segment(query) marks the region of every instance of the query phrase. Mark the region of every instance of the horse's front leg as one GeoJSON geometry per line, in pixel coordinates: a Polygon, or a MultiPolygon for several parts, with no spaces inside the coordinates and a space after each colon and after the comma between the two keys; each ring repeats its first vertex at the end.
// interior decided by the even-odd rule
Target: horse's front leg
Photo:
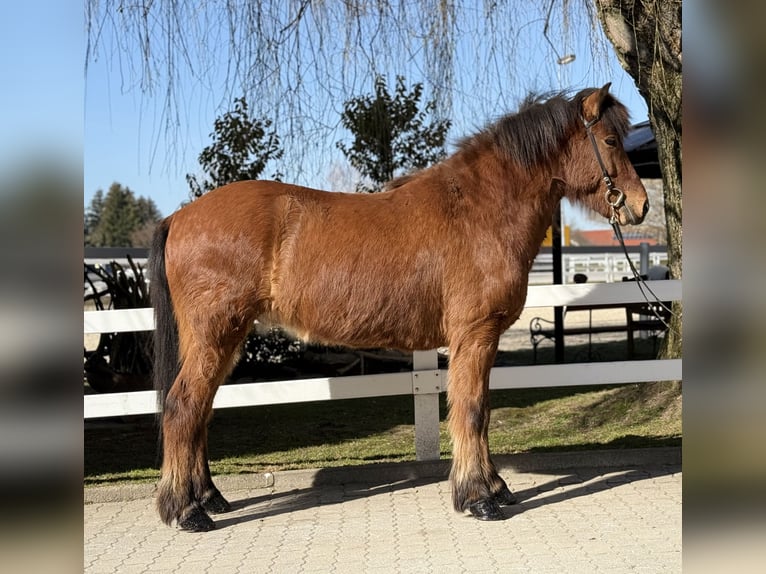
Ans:
{"type": "Polygon", "coordinates": [[[499,506],[515,503],[515,498],[497,471],[490,457],[488,443],[488,433],[490,416],[489,393],[489,374],[495,358],[499,334],[491,327],[470,332],[450,347],[449,384],[448,388],[449,426],[452,441],[453,459],[450,476],[454,508],[460,512],[468,510],[477,518],[483,520],[500,520],[504,517],[499,506]]]}

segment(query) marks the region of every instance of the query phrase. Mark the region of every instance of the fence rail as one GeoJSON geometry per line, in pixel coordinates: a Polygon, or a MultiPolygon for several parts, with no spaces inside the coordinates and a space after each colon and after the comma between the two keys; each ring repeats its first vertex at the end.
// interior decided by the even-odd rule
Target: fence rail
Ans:
{"type": "MultiPolygon", "coordinates": [[[[569,248],[569,251],[562,253],[562,279],[564,283],[573,283],[575,274],[582,273],[588,276],[588,281],[596,283],[603,282],[610,283],[620,281],[623,276],[632,276],[628,263],[622,250],[608,250],[603,248],[597,251],[590,249],[579,249],[569,248]]],[[[530,276],[530,283],[534,285],[547,284],[551,283],[553,264],[553,256],[551,252],[542,252],[535,259],[530,276]]],[[[647,266],[667,265],[668,261],[666,250],[654,250],[647,253],[647,266]]],[[[629,251],[629,255],[634,265],[639,269],[641,262],[641,253],[636,249],[629,251]]]]}
{"type": "MultiPolygon", "coordinates": [[[[411,394],[415,403],[416,456],[420,460],[430,460],[439,458],[439,393],[446,391],[448,384],[447,371],[438,369],[437,351],[414,352],[412,372],[225,385],[218,389],[213,408],[221,408],[411,394]]],[[[635,383],[682,379],[682,359],[661,360],[631,361],[507,367],[496,367],[491,370],[490,389],[503,389],[635,383]]],[[[529,286],[526,307],[636,303],[645,301],[636,282],[529,286]]],[[[86,419],[152,413],[156,412],[156,394],[153,390],[125,393],[84,395],[84,415],[86,419]]],[[[84,311],[84,333],[145,331],[154,329],[152,308],[127,310],[84,311]]],[[[649,288],[663,301],[682,300],[681,280],[648,281],[649,288]]]]}

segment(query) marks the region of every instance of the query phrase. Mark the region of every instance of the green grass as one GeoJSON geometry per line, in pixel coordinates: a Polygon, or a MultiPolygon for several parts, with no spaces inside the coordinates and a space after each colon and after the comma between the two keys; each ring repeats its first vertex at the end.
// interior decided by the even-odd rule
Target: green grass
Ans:
{"type": "MultiPolygon", "coordinates": [[[[210,426],[209,449],[211,471],[215,474],[233,474],[415,460],[412,396],[402,396],[217,410],[210,426]]],[[[674,384],[612,386],[492,391],[490,447],[494,455],[527,452],[680,445],[681,440],[680,389],[674,384]]],[[[156,466],[156,430],[152,416],[134,416],[115,421],[87,423],[85,434],[85,485],[137,481],[155,481],[159,475],[156,466]]],[[[441,396],[441,452],[443,457],[451,456],[446,425],[446,400],[441,396]]],[[[615,351],[601,345],[599,351],[608,361],[615,351]]],[[[508,364],[513,356],[499,357],[499,363],[508,364]]]]}

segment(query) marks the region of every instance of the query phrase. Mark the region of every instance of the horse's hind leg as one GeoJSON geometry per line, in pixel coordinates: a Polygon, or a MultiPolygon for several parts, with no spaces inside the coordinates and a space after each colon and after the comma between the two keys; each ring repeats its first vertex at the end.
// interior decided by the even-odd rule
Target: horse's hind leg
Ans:
{"type": "Polygon", "coordinates": [[[180,372],[165,400],[162,423],[163,443],[162,477],[158,485],[157,506],[162,520],[169,525],[175,520],[181,529],[193,531],[206,531],[214,528],[214,523],[207,514],[206,509],[214,512],[229,510],[228,503],[213,484],[207,460],[207,426],[212,410],[212,403],[216,391],[230,370],[238,343],[223,346],[210,344],[187,347],[180,372]]]}
{"type": "Polygon", "coordinates": [[[208,462],[207,435],[207,428],[213,412],[211,408],[207,418],[208,422],[205,427],[204,431],[206,436],[203,442],[204,450],[198,453],[197,464],[202,464],[203,468],[202,472],[194,476],[201,476],[202,480],[199,484],[195,484],[195,493],[204,510],[212,514],[217,514],[231,511],[231,505],[223,496],[213,482],[208,462]]]}
{"type": "Polygon", "coordinates": [[[453,446],[453,459],[450,477],[453,495],[453,506],[459,511],[469,510],[476,517],[483,520],[499,520],[503,518],[499,506],[514,503],[515,499],[504,481],[498,474],[489,454],[488,433],[490,416],[489,397],[489,375],[497,351],[498,335],[493,326],[489,325],[484,328],[473,330],[450,347],[451,355],[448,393],[449,413],[449,425],[453,446]]]}

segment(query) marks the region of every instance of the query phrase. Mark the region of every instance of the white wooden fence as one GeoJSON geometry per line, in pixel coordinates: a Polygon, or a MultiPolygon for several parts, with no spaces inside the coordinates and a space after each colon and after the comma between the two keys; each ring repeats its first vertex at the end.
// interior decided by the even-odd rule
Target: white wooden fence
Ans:
{"type": "MultiPolygon", "coordinates": [[[[562,277],[563,283],[573,283],[575,274],[582,273],[587,276],[588,282],[597,283],[604,282],[608,283],[620,281],[624,276],[632,277],[627,258],[622,251],[605,250],[594,252],[581,249],[575,250],[570,247],[570,251],[562,254],[562,277]]],[[[550,284],[553,265],[553,255],[549,252],[541,252],[536,256],[530,275],[530,284],[535,285],[550,284]]],[[[661,251],[652,251],[647,254],[647,263],[648,267],[668,264],[667,250],[661,251]]],[[[640,268],[642,254],[634,249],[629,251],[629,256],[636,268],[640,268]]]]}
{"type": "MultiPolygon", "coordinates": [[[[419,460],[439,459],[439,393],[445,392],[448,385],[447,371],[438,368],[436,350],[413,353],[413,372],[226,385],[219,388],[213,404],[213,408],[221,408],[411,394],[414,398],[416,439],[416,455],[419,460]]],[[[682,359],[672,359],[503,367],[492,368],[490,380],[490,389],[503,389],[633,383],[682,379],[682,359]]],[[[636,282],[532,286],[528,288],[526,307],[543,307],[644,302],[643,297],[636,282]]],[[[86,419],[152,413],[156,412],[156,395],[153,390],[125,393],[84,395],[84,415],[86,419]]],[[[154,329],[153,309],[84,311],[84,333],[144,331],[154,329]]],[[[681,280],[649,281],[649,286],[662,301],[682,300],[681,280]]]]}

